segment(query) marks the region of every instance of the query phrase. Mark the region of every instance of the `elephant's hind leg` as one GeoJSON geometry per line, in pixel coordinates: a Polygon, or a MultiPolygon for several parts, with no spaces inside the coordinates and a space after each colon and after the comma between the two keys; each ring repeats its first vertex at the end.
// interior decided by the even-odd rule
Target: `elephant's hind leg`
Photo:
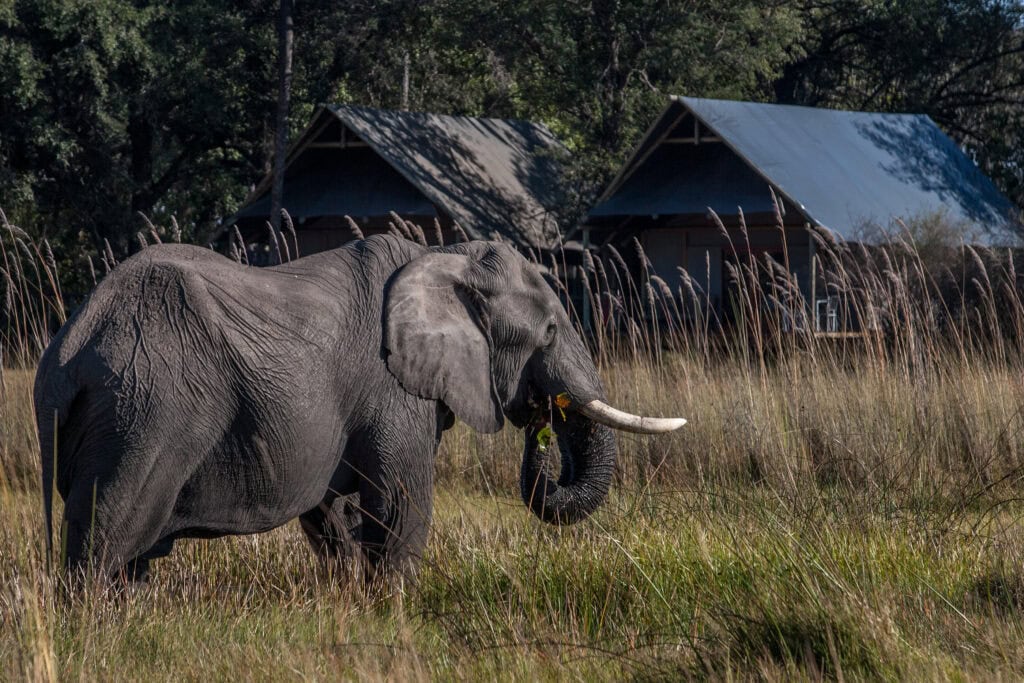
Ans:
{"type": "Polygon", "coordinates": [[[98,468],[78,475],[72,484],[65,505],[65,566],[74,573],[90,573],[106,579],[123,578],[140,578],[145,574],[149,560],[162,555],[160,545],[178,493],[173,483],[152,474],[151,468],[138,466],[139,461],[163,452],[152,449],[133,448],[120,457],[116,467],[98,468]],[[131,468],[123,463],[132,463],[131,468]]]}
{"type": "Polygon", "coordinates": [[[140,555],[126,565],[124,569],[124,575],[127,580],[135,582],[146,582],[149,577],[150,561],[169,555],[173,547],[173,538],[169,537],[164,537],[150,548],[150,549],[140,555]]]}
{"type": "Polygon", "coordinates": [[[360,559],[361,553],[359,540],[362,517],[359,511],[359,494],[327,498],[316,507],[299,517],[300,525],[314,551],[320,557],[326,560],[347,561],[360,559]]]}

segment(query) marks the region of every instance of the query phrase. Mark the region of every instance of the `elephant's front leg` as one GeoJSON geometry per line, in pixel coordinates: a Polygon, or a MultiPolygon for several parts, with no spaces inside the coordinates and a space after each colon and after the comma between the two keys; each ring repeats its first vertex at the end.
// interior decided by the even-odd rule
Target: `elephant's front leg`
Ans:
{"type": "Polygon", "coordinates": [[[373,573],[399,573],[408,577],[414,573],[424,553],[432,515],[434,465],[440,435],[432,421],[424,428],[411,428],[406,424],[401,427],[375,431],[361,461],[359,491],[360,508],[363,518],[359,537],[373,573]]]}

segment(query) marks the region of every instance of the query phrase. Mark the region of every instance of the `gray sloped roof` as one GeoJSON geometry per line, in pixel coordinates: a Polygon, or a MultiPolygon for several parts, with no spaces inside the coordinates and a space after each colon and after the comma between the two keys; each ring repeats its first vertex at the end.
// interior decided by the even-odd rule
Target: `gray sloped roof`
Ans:
{"type": "MultiPolygon", "coordinates": [[[[527,246],[548,246],[557,239],[558,227],[553,210],[557,208],[560,158],[566,152],[545,126],[524,121],[452,116],[327,104],[315,115],[313,124],[292,148],[285,186],[285,208],[295,215],[381,215],[390,210],[416,215],[433,215],[431,202],[453,218],[473,238],[490,239],[496,236],[527,246]],[[387,164],[373,164],[368,160],[355,165],[338,155],[325,154],[323,149],[302,150],[330,115],[337,118],[387,164]],[[394,200],[402,200],[402,206],[384,206],[394,200]]],[[[237,216],[262,216],[269,213],[269,183],[266,178],[237,216]]]]}
{"type": "MultiPolygon", "coordinates": [[[[331,149],[308,149],[290,166],[286,175],[283,204],[292,216],[328,216],[349,215],[354,217],[387,215],[391,211],[413,216],[435,216],[437,210],[428,198],[410,183],[389,164],[368,148],[346,149],[344,156],[331,149]]],[[[236,218],[260,218],[265,220],[271,209],[271,197],[269,192],[264,192],[236,214],[236,218]]]]}
{"type": "MultiPolygon", "coordinates": [[[[653,126],[624,169],[636,164],[659,164],[655,146],[682,113],[691,112],[764,181],[766,202],[768,184],[781,194],[812,223],[826,227],[843,238],[855,239],[864,225],[890,226],[895,219],[942,211],[951,219],[971,222],[979,231],[980,241],[997,245],[1018,242],[1013,206],[965,154],[927,116],[841,111],[795,106],[681,97],[674,100],[653,126]]],[[[654,213],[644,206],[653,198],[665,202],[665,196],[643,197],[643,176],[664,177],[671,166],[659,169],[637,167],[625,180],[622,172],[590,215],[595,216],[654,213]]],[[[722,173],[691,173],[695,187],[706,187],[715,194],[703,206],[729,195],[727,183],[710,184],[713,178],[744,175],[719,158],[712,166],[722,173]]],[[[680,189],[687,181],[676,169],[675,194],[686,195],[680,189]]],[[[666,194],[664,181],[659,188],[646,181],[652,192],[666,194]]],[[[690,197],[687,206],[700,198],[690,197]]]]}

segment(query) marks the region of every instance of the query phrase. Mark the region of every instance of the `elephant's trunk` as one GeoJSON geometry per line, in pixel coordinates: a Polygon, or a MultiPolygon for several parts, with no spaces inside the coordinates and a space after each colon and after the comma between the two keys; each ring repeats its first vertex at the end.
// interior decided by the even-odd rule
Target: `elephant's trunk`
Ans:
{"type": "Polygon", "coordinates": [[[612,479],[616,454],[616,447],[612,430],[575,412],[569,412],[563,420],[556,412],[553,424],[561,457],[561,470],[557,483],[550,477],[546,467],[542,430],[544,423],[529,425],[525,430],[525,444],[520,483],[522,497],[527,506],[543,521],[559,525],[573,524],[589,516],[605,499],[612,479]]]}

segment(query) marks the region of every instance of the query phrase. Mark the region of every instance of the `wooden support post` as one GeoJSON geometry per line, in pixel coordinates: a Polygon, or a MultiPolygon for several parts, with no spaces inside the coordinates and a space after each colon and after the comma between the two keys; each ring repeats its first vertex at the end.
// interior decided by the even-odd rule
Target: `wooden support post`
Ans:
{"type": "Polygon", "coordinates": [[[810,291],[810,311],[812,322],[812,332],[819,332],[819,324],[817,316],[816,284],[817,274],[817,257],[815,251],[815,241],[809,225],[807,227],[809,239],[810,291]]]}

